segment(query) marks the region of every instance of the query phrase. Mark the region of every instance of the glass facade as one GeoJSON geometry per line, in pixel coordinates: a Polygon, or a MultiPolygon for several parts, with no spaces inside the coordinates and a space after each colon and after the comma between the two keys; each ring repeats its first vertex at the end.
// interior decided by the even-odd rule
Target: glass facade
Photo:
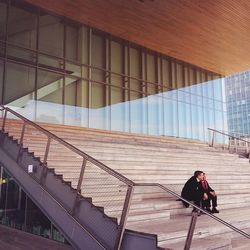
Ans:
{"type": "Polygon", "coordinates": [[[6,172],[4,168],[0,166],[0,223],[4,225],[9,226],[21,230],[44,237],[68,244],[63,236],[54,226],[50,221],[42,212],[32,201],[10,175],[6,172]]]}
{"type": "Polygon", "coordinates": [[[17,1],[0,1],[0,103],[10,106],[32,120],[127,132],[152,135],[171,136],[204,140],[208,139],[207,127],[225,130],[226,124],[224,97],[224,81],[219,75],[137,45],[83,25],[75,24],[62,18],[52,16],[41,10],[17,1]]]}
{"type": "Polygon", "coordinates": [[[250,71],[246,71],[226,78],[225,81],[226,98],[227,112],[228,126],[229,132],[232,132],[242,134],[249,135],[250,131],[250,71]]]}

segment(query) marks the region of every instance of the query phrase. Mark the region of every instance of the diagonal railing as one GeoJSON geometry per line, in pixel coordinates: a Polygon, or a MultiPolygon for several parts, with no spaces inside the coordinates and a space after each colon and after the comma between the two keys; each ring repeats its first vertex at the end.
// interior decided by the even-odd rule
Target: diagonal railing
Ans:
{"type": "MultiPolygon", "coordinates": [[[[119,216],[117,215],[119,223],[119,232],[116,243],[115,249],[120,249],[124,233],[135,188],[140,187],[155,187],[188,204],[198,211],[203,213],[246,238],[250,239],[250,235],[236,227],[188,201],[176,193],[161,184],[155,183],[135,183],[119,173],[72,145],[35,123],[22,116],[8,107],[0,106],[0,112],[2,112],[2,131],[6,132],[8,124],[8,116],[20,119],[22,127],[21,134],[19,134],[13,130],[11,134],[16,135],[20,145],[25,147],[27,143],[30,143],[31,149],[35,146],[34,141],[25,141],[25,134],[28,130],[32,130],[33,135],[36,137],[38,132],[44,136],[44,149],[42,162],[46,170],[49,164],[55,164],[49,157],[55,147],[60,147],[62,154],[66,159],[73,156],[79,166],[78,176],[76,178],[76,182],[72,182],[72,186],[76,188],[78,194],[73,204],[72,203],[71,213],[73,216],[78,205],[81,195],[92,195],[95,188],[98,188],[98,199],[103,198],[102,204],[107,205],[115,201],[111,199],[113,194],[115,198],[119,193],[120,198],[118,203],[121,207],[119,216]],[[104,186],[103,183],[109,187],[109,190],[103,191],[104,186]],[[106,203],[108,199],[110,203],[106,203]],[[91,180],[90,184],[87,182],[91,180]]],[[[188,231],[184,249],[189,250],[190,249],[197,218],[197,212],[193,212],[190,225],[188,231]]],[[[44,178],[46,178],[46,173],[43,174],[44,178]]],[[[209,129],[214,132],[217,130],[209,129]]],[[[8,130],[8,133],[11,129],[11,126],[8,130]]],[[[41,179],[41,184],[44,182],[41,179]]]]}
{"type": "Polygon", "coordinates": [[[30,146],[30,148],[35,147],[34,141],[25,141],[26,132],[33,129],[34,137],[39,131],[39,136],[44,140],[39,144],[43,144],[43,152],[38,152],[44,167],[43,179],[40,180],[42,185],[45,182],[47,166],[55,166],[53,151],[56,147],[62,154],[61,159],[67,160],[67,158],[71,157],[75,159],[78,166],[73,167],[78,170],[74,172],[74,180],[76,181],[71,184],[76,190],[78,194],[71,208],[72,215],[74,215],[79,203],[81,195],[87,196],[89,195],[92,199],[91,193],[95,193],[98,197],[103,199],[102,205],[105,207],[111,206],[115,202],[112,198],[115,196],[119,195],[119,204],[120,208],[117,217],[119,223],[118,226],[118,234],[116,248],[119,249],[121,244],[125,228],[127,216],[129,209],[129,205],[131,200],[134,187],[134,183],[130,180],[82,151],[35,123],[22,116],[8,107],[1,106],[3,120],[2,121],[2,130],[4,133],[7,129],[8,115],[12,118],[18,118],[22,127],[21,134],[18,134],[11,126],[8,128],[8,132],[12,131],[11,135],[14,135],[22,147],[30,146]],[[91,183],[87,182],[91,179],[91,183]],[[102,190],[106,188],[108,190],[102,190]]]}
{"type": "Polygon", "coordinates": [[[219,140],[222,141],[227,141],[227,149],[229,150],[233,149],[236,153],[240,149],[245,149],[245,151],[248,155],[249,154],[250,142],[248,139],[250,139],[250,135],[245,134],[241,133],[224,131],[210,128],[208,128],[208,129],[210,133],[210,146],[215,148],[216,144],[222,144],[221,142],[217,142],[216,137],[216,135],[219,135],[228,139],[226,140],[219,140]],[[212,132],[212,136],[211,134],[212,132]]]}

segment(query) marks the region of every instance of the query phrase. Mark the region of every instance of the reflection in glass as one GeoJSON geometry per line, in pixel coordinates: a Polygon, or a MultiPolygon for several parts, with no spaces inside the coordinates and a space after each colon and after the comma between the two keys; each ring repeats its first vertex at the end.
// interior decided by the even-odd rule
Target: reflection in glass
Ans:
{"type": "Polygon", "coordinates": [[[54,226],[50,221],[42,212],[32,201],[15,181],[4,169],[3,167],[0,167],[0,223],[4,225],[28,232],[34,234],[44,237],[52,239],[63,243],[67,243],[63,236],[54,226]]]}
{"type": "Polygon", "coordinates": [[[37,33],[36,35],[37,18],[36,13],[32,13],[23,9],[12,6],[11,7],[9,12],[8,21],[8,41],[12,44],[16,44],[16,45],[32,49],[36,49],[36,41],[37,33]]]}
{"type": "Polygon", "coordinates": [[[6,80],[4,98],[4,103],[15,106],[20,107],[24,106],[28,100],[30,100],[34,98],[35,83],[35,69],[30,67],[13,63],[7,63],[6,66],[6,80]]]}

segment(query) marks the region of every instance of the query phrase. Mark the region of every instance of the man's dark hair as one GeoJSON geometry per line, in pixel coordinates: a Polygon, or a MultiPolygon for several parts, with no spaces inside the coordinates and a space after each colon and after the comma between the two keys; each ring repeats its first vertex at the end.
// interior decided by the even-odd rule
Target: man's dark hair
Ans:
{"type": "Polygon", "coordinates": [[[194,172],[194,176],[197,178],[200,174],[203,174],[203,171],[198,170],[194,172]]]}

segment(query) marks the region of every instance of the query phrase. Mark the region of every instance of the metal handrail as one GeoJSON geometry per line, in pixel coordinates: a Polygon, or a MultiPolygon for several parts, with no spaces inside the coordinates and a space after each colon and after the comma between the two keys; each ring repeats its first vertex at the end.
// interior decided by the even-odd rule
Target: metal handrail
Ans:
{"type": "Polygon", "coordinates": [[[230,138],[236,139],[240,141],[242,141],[246,143],[250,143],[250,141],[246,140],[236,136],[232,135],[230,135],[230,134],[223,131],[218,130],[210,128],[208,128],[208,130],[213,131],[213,132],[221,134],[229,137],[230,138]]]}
{"type": "Polygon", "coordinates": [[[135,183],[135,186],[146,187],[157,187],[163,190],[168,193],[184,202],[189,204],[191,206],[204,213],[213,219],[228,227],[234,231],[238,232],[239,233],[249,239],[250,239],[250,235],[239,229],[230,224],[214,215],[201,208],[187,200],[171,190],[164,186],[158,183],[135,183]]]}
{"type": "Polygon", "coordinates": [[[9,108],[2,105],[0,105],[1,109],[2,110],[6,110],[14,115],[24,121],[28,124],[34,127],[41,132],[50,138],[58,142],[77,154],[81,156],[85,159],[94,164],[101,169],[116,178],[128,185],[133,186],[134,182],[112,169],[101,162],[92,157],[86,153],[82,151],[66,141],[45,129],[39,125],[33,122],[26,118],[9,108]]]}
{"type": "MultiPolygon", "coordinates": [[[[78,181],[77,190],[76,190],[78,195],[81,195],[81,186],[83,179],[84,171],[87,161],[91,163],[111,176],[124,183],[127,187],[127,191],[123,207],[121,216],[118,230],[118,234],[116,244],[116,249],[120,249],[125,229],[126,222],[133,191],[134,183],[133,181],[127,178],[116,171],[110,168],[101,162],[92,157],[86,153],[80,150],[74,146],[52,133],[35,123],[26,118],[9,108],[2,105],[0,105],[2,111],[5,111],[3,121],[2,129],[4,132],[5,122],[7,118],[7,113],[9,112],[20,119],[24,121],[20,142],[22,144],[23,137],[26,124],[30,125],[38,130],[48,137],[44,159],[43,164],[46,168],[47,162],[47,158],[49,150],[51,140],[56,141],[70,150],[75,153],[83,157],[85,164],[82,165],[78,181]]],[[[77,195],[72,209],[72,216],[79,200],[77,195]]],[[[46,179],[46,169],[44,167],[41,179],[41,183],[42,185],[45,177],[46,179]]]]}
{"type": "MultiPolygon", "coordinates": [[[[69,211],[59,202],[57,200],[50,191],[46,188],[42,186],[40,188],[49,195],[52,200],[63,210],[64,210],[65,213],[74,220],[74,222],[86,232],[90,238],[92,238],[103,250],[107,250],[106,249],[100,241],[85,228],[77,219],[73,217],[69,211]]],[[[32,175],[29,175],[33,180],[39,184],[39,180],[32,175]]],[[[0,166],[4,166],[3,165],[0,160],[0,166]]],[[[0,109],[1,111],[1,107],[0,109]]]]}
{"type": "MultiPolygon", "coordinates": [[[[247,136],[247,134],[240,133],[234,132],[223,131],[210,128],[208,128],[208,130],[221,134],[226,136],[240,140],[245,142],[250,143],[250,141],[248,141],[239,137],[232,135],[229,133],[241,134],[247,136]]],[[[250,135],[248,135],[249,136],[250,138],[250,135]]]]}
{"type": "MultiPolygon", "coordinates": [[[[31,121],[14,111],[7,107],[0,105],[0,110],[3,111],[5,110],[5,120],[7,112],[9,112],[16,116],[22,120],[26,123],[34,127],[46,135],[50,138],[60,143],[72,151],[80,155],[86,160],[90,161],[98,167],[114,177],[127,184],[129,188],[126,197],[124,204],[125,211],[123,211],[124,215],[122,219],[124,224],[122,230],[121,236],[119,240],[117,249],[120,249],[123,233],[125,229],[126,221],[127,219],[131,201],[133,196],[133,189],[136,187],[157,187],[186,203],[209,216],[211,218],[217,221],[231,229],[236,232],[249,239],[250,239],[250,235],[239,229],[230,224],[214,215],[199,207],[187,200],[182,197],[173,191],[162,185],[158,183],[136,183],[122,175],[116,171],[110,168],[84,152],[55,135],[50,132],[37,124],[31,121]]],[[[232,136],[222,132],[208,128],[215,132],[219,132],[232,137],[232,136]]],[[[187,240],[192,241],[192,233],[189,240],[187,236],[187,240]]],[[[187,248],[184,249],[189,249],[189,247],[187,248]]],[[[191,242],[188,243],[191,244],[191,242]]],[[[3,127],[4,129],[4,124],[3,127]]]]}

